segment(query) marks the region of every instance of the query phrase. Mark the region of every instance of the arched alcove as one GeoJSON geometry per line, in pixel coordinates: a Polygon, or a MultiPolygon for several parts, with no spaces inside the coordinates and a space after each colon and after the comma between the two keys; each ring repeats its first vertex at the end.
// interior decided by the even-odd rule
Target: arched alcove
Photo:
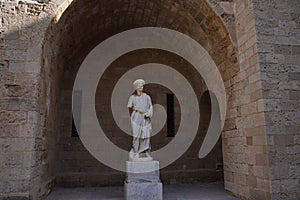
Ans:
{"type": "MultiPolygon", "coordinates": [[[[84,0],[73,0],[64,11],[60,10],[49,28],[44,41],[43,50],[43,73],[45,84],[48,88],[48,104],[49,113],[47,129],[52,132],[56,139],[56,144],[58,153],[55,161],[56,183],[63,186],[94,186],[122,184],[125,177],[123,173],[113,170],[102,164],[92,157],[82,144],[79,138],[72,137],[72,89],[76,75],[81,64],[90,51],[97,45],[109,37],[126,30],[142,27],[159,27],[171,29],[186,34],[195,40],[206,50],[217,66],[224,82],[229,82],[239,70],[233,44],[228,33],[222,21],[206,1],[195,0],[185,1],[170,1],[142,0],[138,1],[122,0],[114,1],[84,0]]],[[[144,49],[124,55],[111,64],[98,85],[99,91],[107,90],[107,95],[100,94],[96,95],[97,102],[102,101],[96,106],[99,121],[106,125],[106,132],[115,144],[128,148],[128,143],[130,139],[114,135],[117,131],[113,125],[111,115],[104,115],[107,111],[110,94],[113,85],[123,72],[138,65],[152,62],[163,63],[182,73],[193,87],[200,105],[202,95],[207,89],[202,76],[183,58],[174,54],[153,49],[144,49]]],[[[162,170],[162,180],[166,183],[219,181],[223,179],[223,172],[216,169],[222,161],[220,141],[213,151],[203,161],[198,158],[199,147],[205,135],[205,120],[200,122],[200,128],[196,138],[192,145],[184,155],[174,163],[162,170]]],[[[155,97],[155,102],[160,102],[164,106],[163,94],[171,93],[167,88],[150,84],[147,91],[155,97]]],[[[152,140],[156,149],[166,144],[172,138],[158,136],[152,140]]],[[[227,96],[230,100],[231,92],[231,86],[225,83],[227,96]]],[[[175,129],[179,122],[176,113],[178,109],[175,98],[175,129]]],[[[210,114],[204,112],[204,117],[210,114]]],[[[206,102],[208,106],[209,98],[206,102]]]]}

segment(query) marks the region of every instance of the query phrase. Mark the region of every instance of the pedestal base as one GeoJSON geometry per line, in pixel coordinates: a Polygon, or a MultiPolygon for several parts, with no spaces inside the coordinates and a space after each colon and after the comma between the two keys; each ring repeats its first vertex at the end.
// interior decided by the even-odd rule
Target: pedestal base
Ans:
{"type": "Polygon", "coordinates": [[[163,187],[159,177],[159,161],[139,162],[135,162],[127,161],[126,164],[127,174],[127,178],[125,182],[125,200],[163,200],[163,187]]]}
{"type": "Polygon", "coordinates": [[[162,183],[125,183],[125,200],[161,200],[163,199],[162,194],[162,183]]]}

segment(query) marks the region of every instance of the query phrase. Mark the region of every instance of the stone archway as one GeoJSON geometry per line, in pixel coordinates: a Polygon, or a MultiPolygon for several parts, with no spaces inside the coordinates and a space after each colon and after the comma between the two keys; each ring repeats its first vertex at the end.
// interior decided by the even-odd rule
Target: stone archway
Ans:
{"type": "MultiPolygon", "coordinates": [[[[75,76],[82,61],[94,46],[109,37],[122,31],[134,28],[151,26],[169,28],[186,34],[201,44],[213,59],[219,70],[226,85],[227,94],[230,99],[232,93],[230,82],[239,70],[233,44],[227,31],[221,20],[207,2],[203,1],[174,2],[154,1],[116,1],[112,2],[100,1],[84,1],[76,0],[64,5],[57,14],[46,35],[43,52],[45,81],[51,83],[49,98],[50,108],[49,129],[54,130],[59,154],[57,165],[57,183],[62,185],[77,186],[113,185],[119,183],[114,181],[125,175],[113,171],[94,160],[85,149],[78,138],[71,138],[71,92],[75,76]],[[89,176],[83,174],[88,170],[93,171],[89,176]],[[96,175],[100,168],[104,173],[96,175]]],[[[201,76],[195,74],[192,69],[182,59],[164,52],[165,57],[163,60],[160,54],[152,50],[151,56],[152,62],[157,60],[172,65],[172,58],[187,67],[183,69],[178,66],[176,67],[184,71],[195,86],[199,97],[206,89],[201,76]]],[[[194,174],[184,181],[188,182],[203,180],[222,180],[222,174],[214,175],[212,171],[202,178],[199,172],[193,180],[194,174]]],[[[169,167],[176,170],[179,166],[186,168],[190,167],[180,163],[188,161],[183,159],[178,161],[179,164],[169,167]]],[[[166,171],[166,182],[179,182],[166,171]]],[[[124,58],[126,63],[142,62],[135,58],[129,59],[124,58]]],[[[108,73],[107,78],[103,78],[110,83],[110,77],[116,75],[108,73]]],[[[208,165],[211,169],[215,167],[216,159],[208,165]]],[[[230,123],[226,122],[225,129],[231,131],[230,123]]],[[[203,167],[203,163],[198,163],[199,168],[203,167]]],[[[144,53],[138,52],[134,56],[144,53]]],[[[211,157],[205,161],[209,163],[211,157]]],[[[215,151],[221,154],[220,149],[215,151]]],[[[199,141],[204,137],[200,135],[199,141]]],[[[154,92],[158,89],[154,87],[154,92]]]]}
{"type": "MultiPolygon", "coordinates": [[[[69,136],[70,119],[63,120],[62,116],[70,115],[70,111],[61,108],[66,107],[70,99],[70,89],[63,83],[72,83],[72,78],[85,55],[98,43],[113,34],[131,28],[143,26],[152,26],[169,27],[187,34],[198,40],[214,59],[223,75],[228,94],[228,114],[222,137],[225,189],[241,197],[248,199],[265,199],[289,197],[296,198],[298,192],[296,187],[284,187],[288,185],[297,185],[297,146],[299,142],[297,120],[298,75],[297,66],[298,46],[296,2],[276,1],[262,3],[257,0],[212,0],[162,1],[158,0],[148,1],[131,1],[127,0],[110,2],[92,1],[52,0],[48,1],[28,0],[20,1],[2,0],[1,4],[1,37],[0,90],[1,104],[0,109],[1,147],[4,151],[2,169],[1,197],[41,198],[49,192],[59,174],[60,165],[67,165],[59,158],[71,155],[69,147],[84,150],[78,139],[71,140],[69,136]],[[233,39],[239,60],[237,65],[228,33],[216,13],[221,16],[233,39]],[[64,144],[63,148],[66,152],[58,154],[60,144],[64,144]],[[286,171],[286,162],[291,163],[291,168],[286,171]],[[68,133],[65,137],[61,137],[63,132],[68,133]],[[278,13],[274,19],[271,14],[278,13]],[[221,10],[227,9],[227,14],[221,10]],[[59,12],[55,11],[59,5],[59,12]],[[211,3],[212,10],[207,2],[211,3]]],[[[83,153],[75,158],[84,158],[88,155],[83,153]]]]}

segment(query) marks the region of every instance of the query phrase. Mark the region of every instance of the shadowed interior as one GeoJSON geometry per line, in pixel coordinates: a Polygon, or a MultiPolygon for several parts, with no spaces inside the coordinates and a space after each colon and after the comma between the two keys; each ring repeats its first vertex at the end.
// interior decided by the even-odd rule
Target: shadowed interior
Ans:
{"type": "MultiPolygon", "coordinates": [[[[63,14],[58,22],[50,27],[44,47],[45,59],[45,73],[56,74],[52,78],[53,85],[51,89],[53,94],[53,123],[48,124],[49,128],[56,131],[57,147],[59,154],[56,166],[57,170],[56,183],[62,186],[85,186],[122,185],[126,174],[114,170],[104,165],[91,156],[82,144],[79,138],[71,137],[72,120],[71,107],[72,89],[77,72],[83,60],[94,47],[112,35],[131,29],[141,27],[159,27],[172,29],[188,35],[201,44],[213,59],[219,69],[224,81],[229,79],[238,71],[234,48],[228,33],[221,20],[205,1],[146,1],[142,0],[136,1],[119,0],[115,1],[100,1],[92,0],[86,1],[74,0],[63,14]],[[47,72],[47,65],[51,66],[51,72],[47,72]],[[55,110],[58,114],[56,118],[55,110]]],[[[131,138],[119,130],[112,118],[109,98],[115,83],[124,72],[140,64],[153,62],[166,64],[180,72],[191,84],[197,96],[199,103],[203,93],[207,90],[203,79],[187,61],[169,52],[152,49],[145,49],[132,52],[122,56],[113,62],[100,80],[96,96],[96,107],[98,119],[108,137],[116,144],[125,149],[130,148],[131,138]]],[[[163,183],[203,182],[223,180],[223,173],[218,166],[222,166],[222,153],[221,142],[219,141],[212,152],[205,158],[201,160],[197,156],[207,129],[209,116],[210,103],[209,98],[202,105],[206,111],[201,119],[197,137],[186,153],[174,163],[162,170],[161,177],[163,183]]],[[[155,102],[163,102],[162,97],[169,92],[167,88],[157,85],[149,85],[147,89],[149,94],[153,96],[155,102]]],[[[167,144],[172,138],[166,137],[165,127],[161,132],[152,138],[153,148],[157,149],[167,144]]],[[[175,129],[180,123],[180,115],[178,103],[175,97],[175,129]]]]}

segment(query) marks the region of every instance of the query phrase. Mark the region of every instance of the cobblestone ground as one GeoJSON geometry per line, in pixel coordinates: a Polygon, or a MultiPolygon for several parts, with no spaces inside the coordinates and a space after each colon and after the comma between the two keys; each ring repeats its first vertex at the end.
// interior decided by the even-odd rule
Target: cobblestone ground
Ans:
{"type": "MultiPolygon", "coordinates": [[[[167,200],[238,200],[238,199],[226,193],[224,189],[223,183],[217,182],[219,183],[199,184],[186,184],[168,185],[164,186],[164,199],[167,200]]],[[[123,199],[123,187],[104,187],[102,188],[55,188],[53,192],[48,196],[46,200],[105,200],[119,200],[123,199]]]]}

